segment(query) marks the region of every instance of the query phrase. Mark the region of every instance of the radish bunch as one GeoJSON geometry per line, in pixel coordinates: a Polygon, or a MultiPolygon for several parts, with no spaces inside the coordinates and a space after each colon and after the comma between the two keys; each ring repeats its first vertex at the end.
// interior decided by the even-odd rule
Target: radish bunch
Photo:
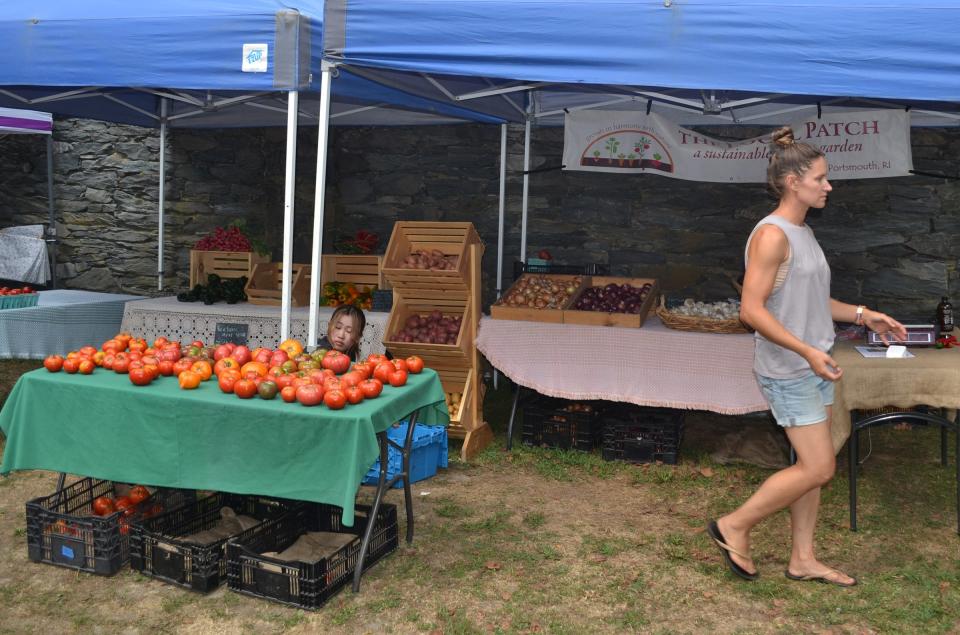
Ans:
{"type": "Polygon", "coordinates": [[[206,236],[200,240],[195,244],[194,249],[206,251],[224,251],[247,252],[252,251],[252,247],[248,238],[244,235],[239,227],[233,226],[227,228],[219,227],[215,228],[213,235],[206,236]]]}

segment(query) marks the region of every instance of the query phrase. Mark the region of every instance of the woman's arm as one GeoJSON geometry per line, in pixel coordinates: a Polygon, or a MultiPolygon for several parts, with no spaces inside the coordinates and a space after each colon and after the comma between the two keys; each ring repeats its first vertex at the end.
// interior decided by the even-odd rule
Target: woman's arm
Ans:
{"type": "Polygon", "coordinates": [[[862,305],[847,304],[831,298],[831,316],[835,321],[861,324],[878,333],[885,344],[890,344],[888,335],[899,341],[906,341],[906,330],[902,324],[885,314],[880,312],[871,310],[862,305]]]}
{"type": "Polygon", "coordinates": [[[773,290],[778,269],[787,257],[789,244],[783,231],[774,225],[765,225],[758,229],[751,238],[748,250],[748,264],[744,278],[740,318],[768,340],[800,355],[807,361],[815,374],[831,381],[838,380],[842,373],[832,358],[827,354],[802,341],[784,327],[766,308],[766,302],[773,290]]]}

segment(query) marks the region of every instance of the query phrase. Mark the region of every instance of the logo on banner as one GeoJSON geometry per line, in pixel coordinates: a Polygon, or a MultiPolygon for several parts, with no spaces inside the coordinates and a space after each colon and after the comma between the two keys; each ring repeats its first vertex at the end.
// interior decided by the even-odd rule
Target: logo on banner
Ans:
{"type": "Polygon", "coordinates": [[[626,169],[653,169],[671,174],[674,170],[674,164],[667,146],[653,133],[644,129],[621,129],[596,138],[585,149],[580,158],[580,166],[626,169]]]}
{"type": "Polygon", "coordinates": [[[268,68],[268,44],[265,43],[261,44],[243,44],[242,72],[267,72],[268,68]]]}

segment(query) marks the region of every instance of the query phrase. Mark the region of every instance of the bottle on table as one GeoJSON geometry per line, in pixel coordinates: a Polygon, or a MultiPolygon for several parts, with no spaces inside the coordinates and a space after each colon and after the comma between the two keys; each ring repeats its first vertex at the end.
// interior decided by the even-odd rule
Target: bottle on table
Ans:
{"type": "Polygon", "coordinates": [[[948,333],[953,331],[954,325],[952,310],[952,305],[947,297],[943,296],[937,307],[937,325],[941,333],[948,333]]]}

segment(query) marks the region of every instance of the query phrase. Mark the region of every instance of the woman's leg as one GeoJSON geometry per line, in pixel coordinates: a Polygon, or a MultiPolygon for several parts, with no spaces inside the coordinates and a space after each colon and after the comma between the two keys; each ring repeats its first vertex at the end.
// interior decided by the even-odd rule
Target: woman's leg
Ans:
{"type": "MultiPolygon", "coordinates": [[[[749,532],[759,522],[770,515],[792,504],[814,490],[813,518],[815,522],[819,496],[819,487],[832,479],[835,469],[835,460],[830,432],[829,419],[815,424],[786,428],[787,435],[797,454],[797,463],[774,474],[737,510],[717,520],[718,528],[728,544],[742,553],[749,553],[749,532]]],[[[752,562],[731,553],[731,558],[746,571],[753,572],[755,568],[752,562]]],[[[804,523],[810,518],[809,510],[810,504],[808,500],[802,510],[804,523]]],[[[812,541],[812,525],[809,533],[812,541]]]]}
{"type": "MultiPolygon", "coordinates": [[[[788,572],[796,576],[819,576],[840,584],[851,584],[855,582],[852,578],[821,563],[815,558],[814,543],[814,534],[819,509],[821,488],[818,486],[803,495],[791,504],[792,550],[788,572]]],[[[826,406],[827,416],[826,427],[829,438],[832,419],[832,407],[826,406]]],[[[833,452],[831,437],[829,452],[833,452]]],[[[793,440],[788,429],[788,437],[793,440]]],[[[799,460],[800,450],[797,450],[799,460]]]]}

